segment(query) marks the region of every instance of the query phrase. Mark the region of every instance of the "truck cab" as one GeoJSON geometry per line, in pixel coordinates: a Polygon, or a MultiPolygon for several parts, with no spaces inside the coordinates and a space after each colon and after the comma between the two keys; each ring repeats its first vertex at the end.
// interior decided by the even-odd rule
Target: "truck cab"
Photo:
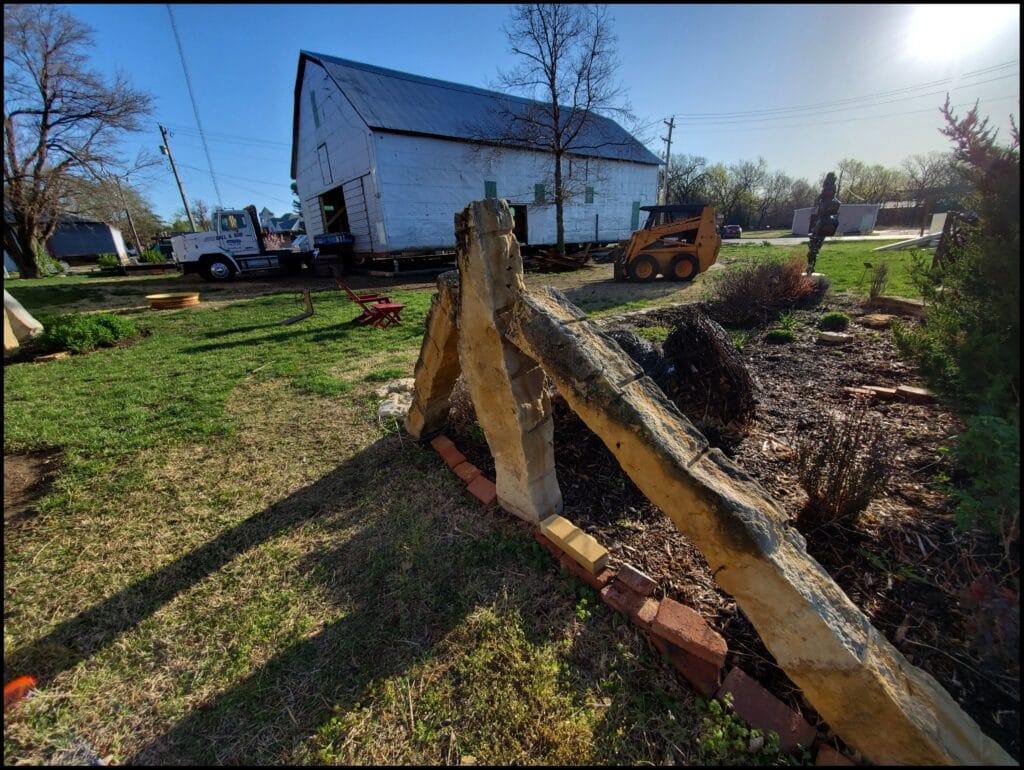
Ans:
{"type": "Polygon", "coordinates": [[[235,275],[267,270],[282,269],[288,272],[297,272],[315,256],[309,252],[294,252],[290,249],[267,250],[254,205],[242,209],[215,209],[211,216],[212,231],[174,236],[171,240],[174,259],[185,273],[196,272],[209,281],[226,281],[235,275]]]}

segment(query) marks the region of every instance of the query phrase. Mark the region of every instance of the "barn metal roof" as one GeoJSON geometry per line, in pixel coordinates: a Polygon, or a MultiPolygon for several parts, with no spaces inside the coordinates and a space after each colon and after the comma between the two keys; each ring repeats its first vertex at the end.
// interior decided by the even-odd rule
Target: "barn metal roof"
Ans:
{"type": "MultiPolygon", "coordinates": [[[[499,114],[505,109],[523,113],[538,102],[466,85],[428,78],[312,52],[301,51],[295,93],[295,112],[293,124],[292,177],[295,177],[299,102],[305,62],[309,60],[320,63],[370,129],[393,132],[434,136],[486,143],[500,136],[499,114]]],[[[593,113],[584,129],[573,144],[572,154],[656,165],[662,161],[614,121],[593,113]]]]}

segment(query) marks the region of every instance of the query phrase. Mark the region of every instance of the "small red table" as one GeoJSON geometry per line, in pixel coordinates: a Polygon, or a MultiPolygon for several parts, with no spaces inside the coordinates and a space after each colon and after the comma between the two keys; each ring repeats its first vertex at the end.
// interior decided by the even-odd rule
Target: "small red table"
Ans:
{"type": "Polygon", "coordinates": [[[393,324],[401,325],[400,315],[401,311],[404,307],[404,304],[391,302],[379,302],[372,304],[369,308],[373,325],[379,328],[384,328],[393,324]]]}

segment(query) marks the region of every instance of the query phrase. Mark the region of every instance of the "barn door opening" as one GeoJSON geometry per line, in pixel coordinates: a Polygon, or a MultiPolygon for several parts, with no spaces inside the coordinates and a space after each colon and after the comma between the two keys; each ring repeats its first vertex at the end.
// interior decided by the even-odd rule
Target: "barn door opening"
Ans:
{"type": "Polygon", "coordinates": [[[322,194],[319,198],[322,212],[325,233],[346,233],[350,232],[348,216],[342,187],[340,186],[322,194]]]}
{"type": "Polygon", "coordinates": [[[527,207],[522,204],[511,204],[511,211],[513,215],[514,226],[513,227],[513,233],[517,241],[521,244],[525,245],[529,243],[528,238],[528,226],[527,207]]]}

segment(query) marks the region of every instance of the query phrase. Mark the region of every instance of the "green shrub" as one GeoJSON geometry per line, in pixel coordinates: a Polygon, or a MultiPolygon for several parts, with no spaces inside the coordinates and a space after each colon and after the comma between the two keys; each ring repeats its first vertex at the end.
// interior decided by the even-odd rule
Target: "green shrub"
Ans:
{"type": "Polygon", "coordinates": [[[100,347],[111,347],[117,340],[138,335],[140,330],[130,319],[106,313],[100,314],[70,314],[51,317],[44,321],[44,333],[37,339],[36,344],[42,352],[70,351],[76,353],[81,353],[100,347]]]}
{"type": "Polygon", "coordinates": [[[120,263],[118,256],[110,253],[99,254],[97,261],[99,266],[107,268],[112,267],[118,267],[120,263]]]}
{"type": "Polygon", "coordinates": [[[927,322],[913,327],[894,325],[894,339],[900,351],[916,359],[929,385],[952,404],[968,427],[960,436],[956,452],[959,467],[969,475],[968,487],[958,494],[960,521],[965,525],[982,525],[1002,538],[1005,552],[1016,553],[1015,544],[1019,542],[1019,438],[1020,384],[1020,178],[1019,138],[1015,129],[1010,145],[998,146],[995,131],[972,109],[963,120],[953,116],[948,100],[943,110],[947,126],[941,131],[955,143],[955,160],[974,191],[968,202],[978,217],[959,222],[956,234],[943,244],[945,255],[933,265],[919,260],[912,275],[927,304],[927,322]]]}
{"type": "Polygon", "coordinates": [[[785,344],[793,342],[797,339],[795,332],[790,329],[782,329],[776,328],[768,331],[764,337],[765,341],[772,344],[785,344]]]}
{"type": "Polygon", "coordinates": [[[148,249],[143,251],[139,258],[139,262],[146,263],[162,263],[168,261],[164,254],[156,250],[148,249]]]}
{"type": "Polygon", "coordinates": [[[848,328],[850,321],[850,317],[840,311],[825,313],[818,322],[818,328],[827,331],[843,331],[848,328]]]}

